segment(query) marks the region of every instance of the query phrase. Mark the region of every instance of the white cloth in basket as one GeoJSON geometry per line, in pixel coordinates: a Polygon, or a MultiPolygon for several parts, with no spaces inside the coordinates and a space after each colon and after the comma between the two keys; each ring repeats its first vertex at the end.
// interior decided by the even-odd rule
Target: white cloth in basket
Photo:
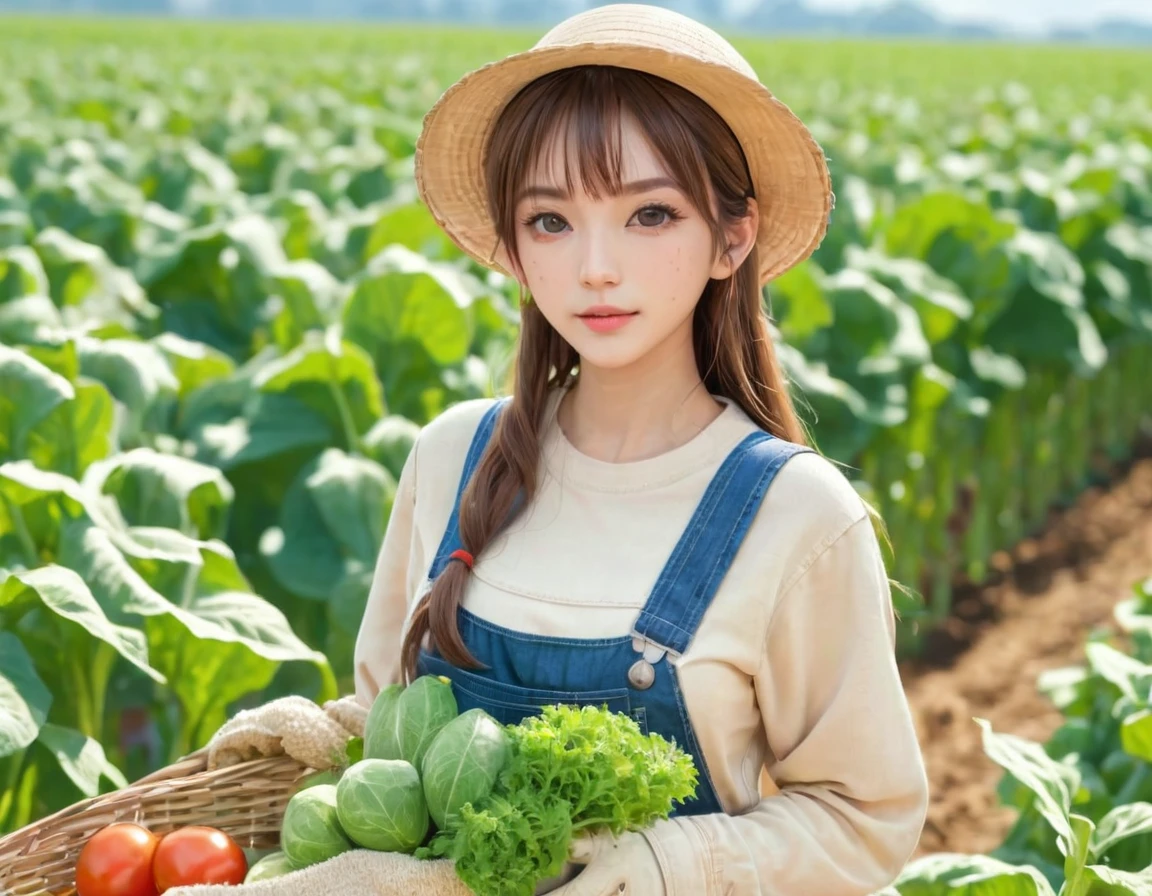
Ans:
{"type": "Polygon", "coordinates": [[[302,696],[287,696],[239,713],[219,728],[208,745],[208,769],[230,766],[258,758],[286,754],[314,769],[327,769],[347,761],[346,747],[350,737],[363,735],[367,710],[351,696],[328,702],[322,707],[302,696]]]}
{"type": "Polygon", "coordinates": [[[343,853],[335,858],[280,877],[243,885],[199,885],[173,888],[166,891],[166,896],[473,896],[472,891],[458,878],[451,860],[419,860],[409,855],[358,849],[343,853]]]}

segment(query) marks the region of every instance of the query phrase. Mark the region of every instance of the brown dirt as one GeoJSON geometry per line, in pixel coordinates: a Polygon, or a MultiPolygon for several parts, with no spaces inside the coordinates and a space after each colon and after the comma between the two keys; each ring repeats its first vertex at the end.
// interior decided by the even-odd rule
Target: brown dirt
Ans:
{"type": "Polygon", "coordinates": [[[1044,742],[1061,722],[1061,716],[1035,688],[1041,671],[1082,662],[1085,634],[1099,626],[1114,627],[1112,613],[1117,602],[1131,595],[1132,584],[1152,574],[1152,445],[1144,445],[1135,460],[1120,470],[1109,484],[1088,490],[1070,509],[1052,515],[1042,534],[1021,544],[1008,556],[998,557],[999,581],[958,593],[952,620],[933,638],[922,661],[903,663],[902,671],[919,732],[931,781],[931,803],[919,853],[946,851],[985,853],[999,845],[1015,817],[1013,811],[999,806],[995,791],[1002,771],[983,754],[979,730],[972,717],[988,718],[995,729],[1044,742]]]}

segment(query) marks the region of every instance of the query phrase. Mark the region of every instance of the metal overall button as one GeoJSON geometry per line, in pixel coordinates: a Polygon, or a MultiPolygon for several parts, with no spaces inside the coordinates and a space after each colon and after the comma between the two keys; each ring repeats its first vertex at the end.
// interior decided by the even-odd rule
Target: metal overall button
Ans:
{"type": "Polygon", "coordinates": [[[629,668],[628,677],[633,687],[639,690],[645,690],[651,687],[655,681],[655,672],[654,665],[662,659],[666,652],[664,648],[652,643],[637,635],[633,639],[633,648],[643,655],[629,668]]]}
{"type": "Polygon", "coordinates": [[[630,668],[628,674],[629,680],[633,687],[639,690],[645,690],[651,687],[655,680],[655,671],[653,665],[642,658],[634,663],[630,668]]]}

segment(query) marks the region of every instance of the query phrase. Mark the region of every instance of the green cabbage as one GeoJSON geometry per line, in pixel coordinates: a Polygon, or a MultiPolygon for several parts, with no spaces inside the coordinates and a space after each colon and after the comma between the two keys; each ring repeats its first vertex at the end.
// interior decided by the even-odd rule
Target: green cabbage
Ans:
{"type": "Polygon", "coordinates": [[[364,759],[348,768],[336,789],[336,805],[340,824],[355,843],[365,848],[383,851],[410,853],[423,843],[429,831],[430,819],[419,775],[414,766],[403,760],[364,759]]]}
{"type": "Polygon", "coordinates": [[[246,875],[244,883],[249,883],[276,878],[292,872],[295,868],[286,854],[282,851],[276,851],[265,856],[251,866],[246,875]]]}
{"type": "Polygon", "coordinates": [[[439,828],[443,829],[452,821],[462,806],[470,802],[475,807],[490,793],[509,756],[510,743],[502,727],[482,709],[473,709],[465,712],[442,728],[425,755],[420,771],[429,812],[439,828]]]}
{"type": "Polygon", "coordinates": [[[458,708],[449,678],[427,675],[417,678],[407,687],[398,693],[392,688],[381,691],[370,710],[365,729],[364,759],[403,760],[420,769],[424,754],[441,728],[458,716],[458,708]]]}
{"type": "Polygon", "coordinates": [[[319,784],[305,789],[292,796],[287,805],[282,823],[281,836],[281,848],[293,866],[299,869],[328,860],[354,847],[340,824],[337,813],[337,787],[330,784],[319,784]]]}
{"type": "Polygon", "coordinates": [[[396,719],[395,712],[396,703],[404,689],[400,684],[393,684],[381,690],[373,702],[366,717],[365,725],[363,758],[395,758],[394,754],[400,752],[395,730],[396,719]]]}

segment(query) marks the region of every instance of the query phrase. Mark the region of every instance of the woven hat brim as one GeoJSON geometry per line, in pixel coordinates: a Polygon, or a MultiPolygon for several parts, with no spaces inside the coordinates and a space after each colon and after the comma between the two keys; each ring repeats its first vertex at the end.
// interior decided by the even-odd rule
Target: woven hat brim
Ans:
{"type": "Polygon", "coordinates": [[[418,191],[436,221],[461,250],[485,266],[509,275],[487,204],[484,169],[485,148],[491,128],[508,101],[522,88],[544,74],[578,65],[608,65],[645,71],[683,87],[710,104],[734,132],[745,153],[760,213],[757,241],[761,285],[808,258],[826,234],[833,201],[830,177],[823,151],[803,123],[763,85],[730,66],[652,47],[592,42],[574,45],[536,48],[495,61],[464,76],[446,91],[426,116],[416,148],[415,168],[418,191]]]}

